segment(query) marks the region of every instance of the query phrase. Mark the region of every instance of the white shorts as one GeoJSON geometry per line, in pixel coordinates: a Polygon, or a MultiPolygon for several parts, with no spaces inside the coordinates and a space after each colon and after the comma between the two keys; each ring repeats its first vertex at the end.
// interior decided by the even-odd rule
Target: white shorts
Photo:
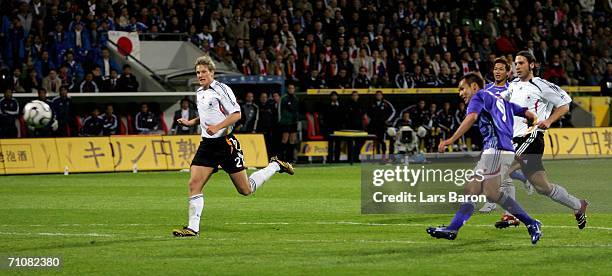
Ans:
{"type": "Polygon", "coordinates": [[[515,154],[514,152],[490,148],[483,151],[480,159],[476,166],[475,170],[477,173],[480,169],[479,175],[480,173],[486,179],[492,178],[496,176],[501,175],[503,180],[507,175],[510,167],[514,159],[515,154]]]}

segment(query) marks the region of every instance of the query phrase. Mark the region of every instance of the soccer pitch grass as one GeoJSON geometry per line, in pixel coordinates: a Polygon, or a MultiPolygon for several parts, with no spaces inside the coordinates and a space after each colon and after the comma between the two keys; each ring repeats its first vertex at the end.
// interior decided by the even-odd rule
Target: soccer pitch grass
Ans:
{"type": "MultiPolygon", "coordinates": [[[[525,226],[500,230],[491,226],[499,217],[500,211],[487,215],[475,214],[459,234],[456,241],[437,240],[426,234],[425,227],[449,222],[453,215],[414,215],[408,214],[360,215],[360,166],[311,167],[297,167],[296,176],[276,175],[251,197],[238,195],[225,172],[215,174],[205,188],[206,201],[202,219],[201,238],[176,238],[171,236],[171,230],[187,222],[187,173],[166,172],[15,176],[0,176],[0,256],[61,256],[63,263],[58,269],[0,269],[0,274],[25,272],[74,275],[87,274],[123,275],[128,274],[199,274],[430,274],[487,273],[510,274],[609,274],[612,270],[612,213],[590,212],[587,228],[581,231],[577,228],[572,214],[560,207],[558,214],[533,214],[543,222],[544,236],[536,246],[531,246],[525,226]]],[[[551,179],[565,185],[568,191],[589,199],[592,207],[606,205],[609,211],[612,189],[609,178],[610,160],[556,161],[546,163],[551,179]],[[588,165],[589,171],[567,170],[577,164],[588,165]]],[[[523,188],[517,185],[519,199],[526,197],[523,188]]],[[[545,203],[550,199],[537,195],[532,195],[545,203]]]]}

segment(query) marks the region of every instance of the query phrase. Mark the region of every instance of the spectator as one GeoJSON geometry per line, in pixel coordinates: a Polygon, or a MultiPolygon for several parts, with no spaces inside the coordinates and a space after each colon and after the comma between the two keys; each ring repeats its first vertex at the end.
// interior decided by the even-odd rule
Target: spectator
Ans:
{"type": "Polygon", "coordinates": [[[600,82],[602,96],[606,96],[611,97],[612,95],[612,62],[608,62],[606,66],[606,70],[601,81],[600,82]]]}
{"type": "Polygon", "coordinates": [[[100,116],[103,122],[103,135],[107,136],[119,134],[119,119],[114,113],[114,107],[111,103],[106,105],[105,113],[100,116]]]}
{"type": "Polygon", "coordinates": [[[100,113],[98,108],[94,108],[90,115],[83,120],[83,125],[81,133],[82,136],[99,136],[103,135],[104,126],[104,122],[100,116],[100,113]]]}
{"type": "Polygon", "coordinates": [[[375,95],[375,102],[372,104],[367,112],[367,114],[370,119],[368,126],[368,132],[376,135],[376,139],[374,144],[376,153],[382,153],[382,159],[386,160],[385,154],[387,149],[385,144],[387,127],[391,125],[391,121],[395,115],[395,109],[392,104],[388,101],[384,99],[382,91],[378,90],[375,95]]]}
{"type": "Polygon", "coordinates": [[[278,108],[275,107],[275,101],[271,99],[268,99],[268,94],[264,92],[260,94],[258,105],[259,109],[258,118],[259,116],[258,123],[256,129],[256,133],[263,133],[265,138],[266,146],[269,155],[272,156],[274,153],[274,149],[273,149],[276,145],[272,143],[273,139],[272,131],[272,127],[278,122],[275,114],[278,114],[278,108]]]}
{"type": "Polygon", "coordinates": [[[59,93],[59,90],[62,85],[62,84],[61,80],[57,77],[57,72],[53,69],[49,71],[49,75],[43,79],[42,86],[47,91],[51,93],[59,93]]]}
{"type": "Polygon", "coordinates": [[[35,93],[39,90],[38,89],[42,87],[40,79],[38,78],[37,71],[31,69],[28,71],[28,75],[24,82],[24,86],[26,94],[27,93],[35,93]]]}
{"type": "Polygon", "coordinates": [[[119,89],[117,80],[118,75],[116,70],[112,69],[110,73],[110,76],[103,81],[103,91],[106,92],[119,92],[119,89]]]}
{"type": "Polygon", "coordinates": [[[296,149],[295,147],[297,140],[297,125],[299,118],[299,101],[295,94],[295,90],[296,88],[294,84],[289,84],[287,87],[287,94],[281,98],[281,102],[279,108],[279,112],[280,116],[279,121],[280,128],[282,132],[281,143],[281,155],[279,158],[282,160],[287,160],[290,162],[295,162],[295,154],[296,149]]]}
{"type": "Polygon", "coordinates": [[[400,64],[399,67],[399,72],[396,74],[395,79],[395,87],[400,88],[412,88],[414,87],[414,83],[409,73],[406,72],[406,68],[404,64],[400,64]]]}
{"type": "Polygon", "coordinates": [[[4,90],[3,96],[0,100],[0,138],[17,138],[18,132],[16,124],[16,121],[19,115],[20,109],[19,104],[16,99],[13,98],[13,91],[8,88],[4,90]]]}
{"type": "Polygon", "coordinates": [[[122,92],[137,92],[138,90],[139,84],[134,75],[132,75],[131,66],[127,64],[123,66],[123,73],[118,77],[117,82],[117,89],[122,92]]]}
{"type": "Polygon", "coordinates": [[[102,92],[102,89],[104,89],[104,78],[103,78],[101,73],[101,69],[99,66],[95,65],[93,70],[92,71],[93,82],[94,82],[101,92],[102,92]]]}
{"type": "Polygon", "coordinates": [[[410,117],[410,112],[406,110],[401,113],[401,117],[397,118],[393,125],[394,127],[395,128],[399,130],[400,128],[404,126],[408,126],[412,128],[414,127],[413,123],[410,117]]]}
{"type": "Polygon", "coordinates": [[[158,132],[159,125],[159,121],[157,117],[151,112],[149,110],[148,104],[142,102],[140,111],[135,116],[135,127],[138,134],[150,134],[158,132]]]}
{"type": "Polygon", "coordinates": [[[17,93],[22,93],[26,92],[25,84],[22,78],[21,77],[21,69],[19,68],[15,68],[13,72],[13,74],[9,88],[13,91],[17,93]]]}
{"type": "Polygon", "coordinates": [[[80,87],[80,92],[83,93],[98,93],[99,89],[97,85],[93,80],[93,74],[91,73],[87,73],[84,80],[81,82],[80,87]]]}
{"type": "Polygon", "coordinates": [[[68,94],[68,89],[66,86],[62,86],[60,89],[59,95],[53,98],[51,102],[52,104],[51,106],[58,122],[58,128],[55,134],[60,137],[64,137],[73,136],[77,130],[76,124],[74,123],[72,109],[72,101],[68,94]]]}
{"type": "Polygon", "coordinates": [[[42,101],[46,103],[50,106],[52,105],[51,101],[48,99],[47,90],[44,88],[39,88],[37,92],[37,98],[36,100],[42,101]]]}
{"type": "Polygon", "coordinates": [[[180,102],[181,109],[175,111],[173,119],[173,123],[171,127],[171,131],[173,134],[180,135],[195,134],[197,131],[197,125],[192,126],[178,125],[177,120],[181,118],[188,120],[191,120],[198,117],[197,111],[190,107],[190,103],[187,98],[183,98],[180,102]]]}
{"type": "Polygon", "coordinates": [[[110,71],[113,69],[120,73],[120,69],[116,62],[110,58],[110,53],[109,49],[105,48],[103,48],[101,52],[102,53],[101,57],[97,60],[96,59],[96,63],[102,70],[102,76],[106,78],[111,76],[110,75],[110,71]]]}
{"type": "Polygon", "coordinates": [[[67,52],[65,56],[65,61],[64,65],[68,68],[68,74],[69,78],[73,79],[74,82],[80,83],[84,76],[84,71],[80,63],[75,60],[74,59],[74,54],[71,52],[67,52]]]}
{"type": "MultiPolygon", "coordinates": [[[[344,105],[339,102],[338,98],[338,94],[336,91],[332,91],[330,95],[330,101],[325,108],[322,122],[324,133],[329,141],[329,135],[333,134],[334,131],[340,130],[344,128],[344,123],[346,120],[346,113],[344,105]]],[[[338,140],[335,144],[328,147],[329,151],[328,154],[331,158],[328,162],[338,162],[340,158],[340,144],[338,140]]]]}
{"type": "Polygon", "coordinates": [[[440,128],[442,139],[446,139],[450,138],[456,126],[455,123],[454,114],[450,109],[450,103],[448,102],[444,102],[442,110],[439,111],[437,115],[438,120],[438,124],[440,128]]]}
{"type": "Polygon", "coordinates": [[[254,133],[256,132],[259,119],[259,109],[258,105],[254,103],[254,94],[251,92],[247,92],[245,98],[245,102],[241,106],[241,114],[242,116],[236,128],[237,132],[248,133],[254,133]]]}
{"type": "Polygon", "coordinates": [[[560,62],[560,58],[559,55],[554,55],[552,61],[552,63],[545,72],[544,74],[544,78],[551,81],[556,84],[559,85],[568,85],[569,83],[569,79],[566,73],[563,69],[560,62]]]}
{"type": "Polygon", "coordinates": [[[319,75],[319,71],[316,69],[312,69],[309,75],[309,79],[308,77],[303,85],[303,89],[316,89],[325,88],[325,82],[319,75]]]}
{"type": "Polygon", "coordinates": [[[353,81],[353,88],[369,88],[371,85],[370,79],[367,74],[367,70],[364,66],[359,68],[359,73],[355,79],[353,81]]]}
{"type": "Polygon", "coordinates": [[[41,77],[45,77],[49,75],[50,71],[56,69],[55,65],[49,58],[49,52],[45,50],[42,53],[41,59],[37,60],[34,66],[37,74],[37,75],[41,77]]]}

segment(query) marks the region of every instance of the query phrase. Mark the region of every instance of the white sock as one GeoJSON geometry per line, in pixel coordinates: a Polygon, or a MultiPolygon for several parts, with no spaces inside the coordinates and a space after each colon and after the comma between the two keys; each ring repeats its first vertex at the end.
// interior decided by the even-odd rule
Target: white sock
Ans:
{"type": "Polygon", "coordinates": [[[553,187],[549,196],[552,200],[570,208],[576,211],[580,209],[581,205],[580,200],[575,197],[567,192],[565,188],[556,184],[552,184],[552,188],[553,187]]]}
{"type": "Polygon", "coordinates": [[[280,171],[280,167],[278,163],[274,162],[270,162],[268,166],[253,173],[249,177],[249,181],[251,185],[251,193],[253,193],[260,187],[275,173],[279,171],[280,171]]]}
{"type": "Polygon", "coordinates": [[[196,194],[198,195],[191,196],[189,199],[189,223],[188,228],[189,228],[194,231],[199,232],[200,224],[200,219],[201,215],[204,205],[204,198],[203,194],[196,194]]]}
{"type": "MultiPolygon", "coordinates": [[[[507,195],[510,199],[511,198],[516,201],[516,189],[514,185],[513,180],[509,177],[508,177],[501,181],[500,191],[507,195]]],[[[511,215],[508,211],[504,211],[506,215],[511,215]]]]}

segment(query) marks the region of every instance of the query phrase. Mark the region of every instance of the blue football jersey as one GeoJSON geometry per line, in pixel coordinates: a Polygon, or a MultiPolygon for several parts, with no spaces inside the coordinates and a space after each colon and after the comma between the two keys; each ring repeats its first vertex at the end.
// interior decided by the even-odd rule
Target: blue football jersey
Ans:
{"type": "Polygon", "coordinates": [[[482,89],[477,92],[471,99],[467,108],[467,114],[474,113],[479,114],[478,125],[483,137],[483,150],[489,148],[510,151],[514,152],[514,148],[512,144],[513,130],[513,116],[519,116],[523,117],[527,109],[510,102],[494,94],[493,92],[482,89]]]}
{"type": "Polygon", "coordinates": [[[498,95],[503,92],[507,90],[509,86],[509,82],[506,82],[504,86],[496,86],[494,82],[492,82],[485,85],[484,90],[491,92],[496,95],[498,95]]]}

